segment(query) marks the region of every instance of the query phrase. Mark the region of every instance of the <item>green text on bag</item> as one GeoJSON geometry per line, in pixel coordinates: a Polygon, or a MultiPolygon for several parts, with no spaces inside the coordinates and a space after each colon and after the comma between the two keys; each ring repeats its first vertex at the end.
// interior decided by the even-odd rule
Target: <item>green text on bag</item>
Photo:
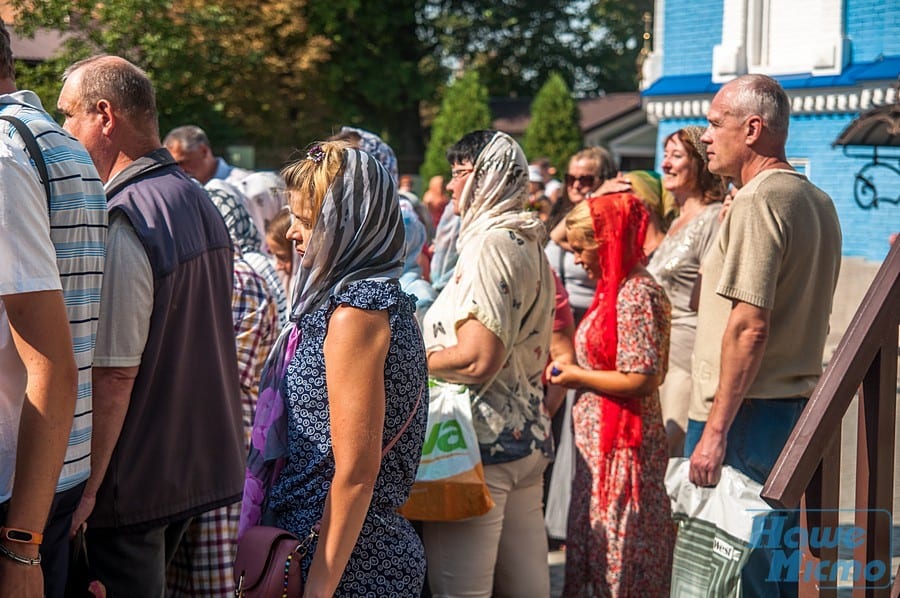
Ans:
{"type": "Polygon", "coordinates": [[[467,447],[460,424],[454,419],[441,422],[437,422],[432,428],[423,446],[423,456],[431,455],[436,446],[439,451],[447,453],[461,449],[465,450],[467,447]]]}

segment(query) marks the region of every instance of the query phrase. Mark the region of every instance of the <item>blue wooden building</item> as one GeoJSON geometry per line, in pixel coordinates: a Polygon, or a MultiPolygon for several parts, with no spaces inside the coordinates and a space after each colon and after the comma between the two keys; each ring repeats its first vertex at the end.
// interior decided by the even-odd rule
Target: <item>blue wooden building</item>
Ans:
{"type": "MultiPolygon", "coordinates": [[[[900,231],[900,204],[882,200],[877,207],[868,206],[864,190],[854,189],[856,174],[873,161],[873,148],[846,148],[832,146],[842,131],[862,113],[874,107],[897,102],[898,75],[900,71],[900,0],[656,0],[653,29],[653,48],[643,65],[642,100],[649,120],[657,125],[657,167],[661,161],[663,139],[680,127],[692,124],[706,125],[705,115],[712,97],[723,83],[743,73],[765,73],[779,80],[792,99],[792,116],[787,147],[788,160],[834,199],[841,221],[844,238],[843,255],[880,262],[887,254],[889,233],[900,231]]],[[[900,199],[900,153],[880,148],[880,165],[867,171],[877,179],[879,197],[900,199]]]]}

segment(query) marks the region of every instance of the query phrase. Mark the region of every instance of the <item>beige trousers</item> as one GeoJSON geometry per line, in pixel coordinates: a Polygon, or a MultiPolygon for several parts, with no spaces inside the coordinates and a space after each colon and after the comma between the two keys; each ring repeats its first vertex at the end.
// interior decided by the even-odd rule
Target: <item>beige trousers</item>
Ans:
{"type": "Polygon", "coordinates": [[[543,472],[549,460],[536,450],[530,456],[507,463],[484,466],[485,479],[495,505],[486,515],[453,522],[427,522],[422,525],[427,559],[429,583],[433,597],[489,597],[546,598],[550,593],[549,570],[547,560],[548,548],[542,509],[543,472]]]}

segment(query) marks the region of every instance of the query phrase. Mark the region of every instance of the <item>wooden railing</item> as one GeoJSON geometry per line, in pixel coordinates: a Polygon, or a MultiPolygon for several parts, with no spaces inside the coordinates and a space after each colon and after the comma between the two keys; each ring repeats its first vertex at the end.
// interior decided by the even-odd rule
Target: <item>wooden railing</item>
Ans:
{"type": "MultiPolygon", "coordinates": [[[[794,508],[803,505],[802,523],[808,528],[837,529],[839,523],[840,441],[842,420],[855,394],[859,391],[859,408],[855,508],[855,525],[866,530],[864,542],[854,549],[853,560],[862,563],[880,562],[887,564],[881,577],[871,581],[868,588],[856,587],[853,592],[854,598],[865,596],[900,596],[900,573],[891,586],[891,523],[886,522],[885,510],[893,521],[894,450],[897,385],[898,330],[900,322],[900,245],[900,241],[893,246],[861,303],[764,486],[762,498],[775,508],[794,508]]],[[[804,549],[801,571],[812,570],[821,559],[837,564],[838,548],[804,549]]],[[[800,596],[837,596],[835,588],[819,588],[813,576],[806,580],[801,576],[800,596]]]]}

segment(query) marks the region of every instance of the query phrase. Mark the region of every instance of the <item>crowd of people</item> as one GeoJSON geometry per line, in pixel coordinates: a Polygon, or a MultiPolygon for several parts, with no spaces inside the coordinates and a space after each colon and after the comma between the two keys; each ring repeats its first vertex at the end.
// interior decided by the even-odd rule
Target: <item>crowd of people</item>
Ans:
{"type": "MultiPolygon", "coordinates": [[[[307,596],[549,596],[548,535],[566,541],[565,596],[663,596],[669,594],[675,532],[663,477],[670,456],[689,456],[692,483],[715,486],[724,464],[764,483],[818,377],[840,260],[840,229],[832,200],[786,163],[789,99],[777,82],[762,75],[743,76],[723,86],[710,105],[708,128],[686,126],[665,138],[661,171],[618,172],[608,150],[589,146],[571,157],[561,182],[547,159],[527,159],[517,141],[501,131],[472,131],[447,149],[450,178],[429,180],[421,201],[386,142],[369,131],[347,127],[328,140],[315,142],[278,174],[244,171],[215,156],[205,131],[189,124],[160,137],[153,85],[143,70],[119,56],[95,56],[68,67],[56,106],[66,120],[56,125],[33,92],[16,90],[8,33],[0,28],[0,114],[15,117],[0,126],[0,427],[0,595],[59,597],[76,579],[109,596],[233,596],[235,543],[251,526],[274,525],[310,542],[299,560],[307,596]],[[491,508],[481,516],[413,525],[398,513],[414,484],[428,424],[429,378],[466,387],[491,508]],[[565,508],[545,519],[547,492],[565,508]],[[72,546],[84,547],[88,561],[73,559],[72,546]],[[734,203],[722,205],[731,184],[734,203]]],[[[746,596],[797,595],[789,580],[768,580],[767,553],[755,550],[743,582],[746,596]]]]}

